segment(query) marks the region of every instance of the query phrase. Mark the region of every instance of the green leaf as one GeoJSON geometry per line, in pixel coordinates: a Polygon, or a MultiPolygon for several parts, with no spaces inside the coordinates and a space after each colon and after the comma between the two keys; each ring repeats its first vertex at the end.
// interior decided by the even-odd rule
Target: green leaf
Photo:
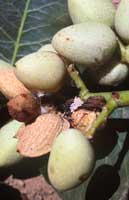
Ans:
{"type": "Polygon", "coordinates": [[[13,63],[19,58],[31,52],[35,51],[43,45],[51,41],[51,39],[55,32],[56,32],[63,27],[69,25],[71,22],[68,16],[67,9],[66,1],[62,0],[20,0],[22,1],[16,0],[0,0],[0,26],[1,24],[0,31],[0,57],[5,60],[13,63]]]}
{"type": "MultiPolygon", "coordinates": [[[[27,54],[35,51],[43,45],[51,41],[52,36],[59,30],[63,27],[71,24],[68,14],[67,7],[67,0],[1,0],[0,3],[0,57],[6,61],[14,63],[18,59],[23,56],[27,54]]],[[[95,200],[93,199],[106,200],[110,199],[113,200],[118,200],[122,198],[127,191],[129,186],[129,151],[128,153],[129,145],[128,126],[129,112],[129,108],[125,108],[123,109],[117,109],[112,115],[112,119],[109,119],[105,128],[97,134],[93,144],[95,150],[97,162],[96,163],[96,167],[92,175],[87,182],[84,183],[74,189],[59,194],[63,200],[95,200]]],[[[41,171],[46,176],[47,163],[45,162],[43,167],[41,171]]]]}

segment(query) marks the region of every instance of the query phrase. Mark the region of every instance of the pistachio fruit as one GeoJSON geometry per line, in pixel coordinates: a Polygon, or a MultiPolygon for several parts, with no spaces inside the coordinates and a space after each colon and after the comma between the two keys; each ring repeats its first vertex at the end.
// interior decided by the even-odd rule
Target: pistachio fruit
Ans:
{"type": "Polygon", "coordinates": [[[68,0],[68,5],[69,13],[74,24],[79,23],[90,21],[98,22],[106,24],[111,27],[115,26],[114,25],[114,21],[115,13],[116,9],[111,0],[68,0]]]}
{"type": "Polygon", "coordinates": [[[11,121],[5,125],[0,129],[0,168],[5,167],[11,166],[12,165],[18,162],[22,159],[22,157],[19,153],[18,154],[16,149],[17,143],[17,138],[16,140],[15,136],[18,130],[18,129],[24,124],[15,120],[13,120],[11,121]]]}
{"type": "Polygon", "coordinates": [[[49,51],[52,52],[57,53],[55,49],[53,48],[52,44],[45,44],[47,45],[43,45],[38,51],[38,52],[43,51],[41,52],[45,51],[49,51]]]}
{"type": "MultiPolygon", "coordinates": [[[[52,44],[45,44],[47,45],[43,45],[38,51],[39,52],[45,52],[43,51],[47,52],[46,51],[52,52],[58,54],[56,50],[53,48],[52,44]]],[[[61,57],[61,58],[65,64],[65,65],[69,65],[69,61],[64,58],[65,57],[61,57]]]]}
{"type": "Polygon", "coordinates": [[[94,70],[90,70],[89,68],[89,76],[91,77],[92,81],[96,82],[101,85],[114,86],[116,86],[122,83],[127,78],[129,74],[129,70],[127,65],[123,63],[121,63],[118,59],[114,58],[112,59],[114,60],[112,60],[108,63],[99,69],[94,70]]]}
{"type": "Polygon", "coordinates": [[[70,189],[70,188],[74,187],[82,182],[88,178],[94,166],[95,159],[94,156],[94,152],[90,143],[88,140],[79,130],[75,129],[67,129],[59,134],[55,140],[53,144],[48,163],[48,173],[49,179],[51,183],[56,189],[61,191],[70,189]]]}
{"type": "Polygon", "coordinates": [[[116,31],[123,41],[127,44],[129,44],[129,0],[121,0],[116,12],[115,19],[115,27],[116,31]]]}
{"type": "Polygon", "coordinates": [[[0,59],[0,70],[3,69],[5,69],[12,68],[11,64],[8,63],[0,59]]]}
{"type": "Polygon", "coordinates": [[[54,92],[60,89],[61,87],[66,74],[66,70],[65,65],[63,61],[56,53],[52,52],[44,51],[39,51],[41,52],[32,53],[28,55],[27,55],[16,62],[16,75],[23,84],[28,88],[34,90],[38,90],[50,92],[54,92]]]}
{"type": "Polygon", "coordinates": [[[99,84],[102,85],[116,86],[123,82],[125,80],[126,80],[127,77],[129,73],[129,70],[127,65],[122,63],[117,63],[111,70],[107,72],[108,73],[102,76],[101,77],[99,81],[99,84]]]}
{"type": "Polygon", "coordinates": [[[114,33],[111,29],[111,28],[106,25],[101,23],[91,22],[87,22],[85,23],[77,24],[69,26],[63,29],[56,33],[54,37],[53,36],[52,44],[55,50],[61,55],[72,62],[84,65],[85,66],[91,66],[89,67],[99,66],[104,64],[111,59],[116,49],[117,45],[116,37],[114,33]]]}

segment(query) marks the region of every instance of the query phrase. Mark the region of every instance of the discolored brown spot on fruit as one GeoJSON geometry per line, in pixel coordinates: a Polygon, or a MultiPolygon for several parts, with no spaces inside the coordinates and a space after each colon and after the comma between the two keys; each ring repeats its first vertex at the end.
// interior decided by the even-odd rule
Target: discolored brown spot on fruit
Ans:
{"type": "Polygon", "coordinates": [[[67,41],[69,41],[71,39],[67,37],[66,40],[67,41]]]}
{"type": "Polygon", "coordinates": [[[50,170],[51,174],[54,174],[55,172],[55,170],[53,166],[50,166],[50,170]]]}
{"type": "Polygon", "coordinates": [[[112,97],[115,99],[119,99],[120,97],[119,93],[117,92],[112,92],[112,97]]]}
{"type": "Polygon", "coordinates": [[[78,178],[80,179],[79,180],[82,182],[86,180],[88,175],[89,174],[84,174],[78,178]]]}

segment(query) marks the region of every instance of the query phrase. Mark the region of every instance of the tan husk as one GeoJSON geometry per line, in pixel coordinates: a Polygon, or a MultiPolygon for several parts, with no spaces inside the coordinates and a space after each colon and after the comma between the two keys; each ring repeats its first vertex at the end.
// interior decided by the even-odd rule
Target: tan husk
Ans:
{"type": "Polygon", "coordinates": [[[97,114],[95,111],[91,111],[83,109],[79,109],[75,111],[74,111],[71,116],[72,124],[73,127],[79,129],[81,131],[83,132],[81,133],[86,133],[92,126],[93,122],[96,120],[97,114]]]}
{"type": "Polygon", "coordinates": [[[48,113],[46,114],[40,115],[36,120],[35,122],[20,129],[17,136],[18,140],[17,151],[22,155],[28,157],[37,157],[46,154],[51,151],[51,148],[54,140],[59,133],[63,130],[69,128],[69,123],[62,119],[62,118],[60,115],[52,113],[48,113]]]}
{"type": "Polygon", "coordinates": [[[8,104],[7,102],[8,110],[13,119],[15,119],[21,122],[29,123],[33,121],[34,121],[34,120],[40,113],[40,103],[37,98],[36,98],[31,94],[21,94],[9,100],[8,104]]]}
{"type": "Polygon", "coordinates": [[[63,120],[62,127],[62,131],[66,130],[70,128],[70,124],[68,120],[64,118],[61,119],[63,120]]]}
{"type": "Polygon", "coordinates": [[[14,69],[1,69],[0,72],[0,92],[4,94],[3,95],[7,98],[10,99],[16,96],[17,95],[22,94],[26,94],[31,92],[16,78],[14,71],[14,69]]]}

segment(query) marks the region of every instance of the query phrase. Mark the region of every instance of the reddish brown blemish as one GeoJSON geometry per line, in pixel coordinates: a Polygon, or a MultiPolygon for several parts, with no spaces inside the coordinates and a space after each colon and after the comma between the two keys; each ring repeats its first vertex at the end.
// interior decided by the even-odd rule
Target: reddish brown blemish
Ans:
{"type": "Polygon", "coordinates": [[[119,99],[120,97],[119,93],[117,92],[112,92],[112,97],[115,99],[119,99]]]}
{"type": "Polygon", "coordinates": [[[70,41],[70,37],[69,39],[67,36],[66,41],[70,41]]]}
{"type": "Polygon", "coordinates": [[[79,177],[79,181],[83,182],[84,181],[86,180],[88,175],[87,174],[83,174],[83,175],[79,177]]]}

